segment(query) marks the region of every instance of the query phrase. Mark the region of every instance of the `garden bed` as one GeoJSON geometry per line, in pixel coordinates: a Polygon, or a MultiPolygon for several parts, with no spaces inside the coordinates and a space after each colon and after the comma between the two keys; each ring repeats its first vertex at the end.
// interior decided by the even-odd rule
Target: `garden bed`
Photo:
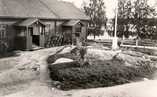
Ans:
{"type": "Polygon", "coordinates": [[[67,65],[67,68],[66,65],[64,63],[52,65],[49,65],[51,79],[60,82],[59,88],[64,90],[77,89],[83,89],[101,87],[106,87],[118,85],[128,83],[139,80],[140,79],[141,80],[144,78],[148,78],[153,74],[156,69],[156,68],[151,65],[151,62],[142,62],[138,64],[140,65],[135,67],[133,66],[126,66],[126,64],[124,60],[120,60],[115,58],[117,57],[113,57],[113,59],[109,60],[101,60],[99,59],[95,56],[87,56],[86,58],[93,62],[85,62],[84,66],[79,63],[81,62],[78,62],[79,58],[78,54],[73,53],[69,52],[70,53],[62,54],[57,54],[49,57],[48,62],[49,64],[53,63],[56,59],[64,57],[69,58],[75,60],[73,64],[73,62],[67,65]]]}

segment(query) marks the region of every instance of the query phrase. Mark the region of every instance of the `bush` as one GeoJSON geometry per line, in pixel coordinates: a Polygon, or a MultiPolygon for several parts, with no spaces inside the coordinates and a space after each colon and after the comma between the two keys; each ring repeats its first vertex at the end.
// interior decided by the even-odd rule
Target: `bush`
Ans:
{"type": "Polygon", "coordinates": [[[125,63],[125,60],[119,60],[113,57],[113,58],[114,59],[106,61],[108,60],[103,61],[98,58],[95,56],[85,56],[87,62],[84,61],[82,65],[82,62],[80,62],[80,58],[84,58],[84,56],[86,53],[86,49],[84,48],[75,48],[75,49],[68,53],[64,54],[57,54],[49,57],[48,60],[49,65],[59,58],[69,58],[74,60],[74,62],[68,63],[61,63],[49,66],[50,71],[50,75],[51,79],[57,81],[61,82],[60,88],[64,90],[74,89],[78,89],[83,88],[83,89],[90,88],[102,87],[118,85],[122,84],[127,83],[138,80],[142,78],[148,78],[155,70],[151,64],[150,62],[142,62],[138,64],[140,65],[133,67],[127,67],[125,63]]]}
{"type": "Polygon", "coordinates": [[[82,47],[79,49],[80,58],[83,59],[84,59],[84,57],[87,52],[86,48],[82,47]]]}
{"type": "Polygon", "coordinates": [[[118,85],[126,83],[128,83],[137,79],[146,77],[154,71],[153,68],[150,67],[150,65],[145,66],[145,65],[139,68],[126,67],[126,66],[118,64],[112,64],[104,62],[104,65],[103,62],[98,61],[97,64],[88,66],[78,67],[65,68],[59,69],[55,68],[52,70],[51,71],[51,78],[54,80],[59,81],[63,84],[61,84],[61,89],[66,90],[72,89],[76,89],[83,88],[83,89],[90,88],[102,87],[118,85]]]}

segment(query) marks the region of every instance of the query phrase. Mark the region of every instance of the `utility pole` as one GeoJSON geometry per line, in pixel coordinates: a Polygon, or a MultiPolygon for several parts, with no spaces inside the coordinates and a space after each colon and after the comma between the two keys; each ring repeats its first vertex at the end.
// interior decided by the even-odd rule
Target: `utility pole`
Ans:
{"type": "Polygon", "coordinates": [[[117,32],[117,28],[118,14],[118,0],[117,1],[117,2],[115,10],[116,10],[115,13],[115,26],[114,35],[112,43],[112,49],[114,50],[118,49],[118,43],[117,32]]]}

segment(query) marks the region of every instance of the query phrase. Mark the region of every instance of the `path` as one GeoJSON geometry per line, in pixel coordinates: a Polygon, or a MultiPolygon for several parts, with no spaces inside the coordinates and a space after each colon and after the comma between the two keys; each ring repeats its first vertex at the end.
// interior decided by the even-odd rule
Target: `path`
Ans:
{"type": "MultiPolygon", "coordinates": [[[[28,70],[28,71],[35,67],[39,65],[40,69],[39,68],[40,72],[39,78],[38,76],[37,78],[37,79],[30,83],[30,85],[28,89],[26,87],[24,91],[22,91],[22,92],[23,95],[20,96],[27,95],[26,97],[44,97],[46,96],[43,95],[45,91],[47,95],[46,97],[52,97],[49,95],[51,95],[50,90],[51,92],[51,87],[50,89],[47,83],[50,82],[50,81],[47,68],[47,64],[46,60],[49,55],[52,55],[59,51],[63,49],[65,47],[56,47],[54,48],[44,49],[30,52],[30,51],[21,52],[20,55],[21,56],[16,57],[17,61],[12,68],[15,72],[19,72],[20,73],[28,70]],[[18,68],[22,68],[21,71],[21,72],[18,70],[18,68]],[[49,92],[49,93],[46,92],[50,91],[49,92]],[[39,95],[37,96],[34,95],[39,95]]],[[[16,83],[11,81],[16,81],[16,78],[12,78],[14,79],[10,79],[10,83],[14,83],[12,84],[16,83]]],[[[31,78],[31,76],[34,77],[34,75],[29,75],[31,78]]],[[[7,80],[7,77],[9,77],[8,75],[5,79],[7,80]]],[[[5,71],[3,72],[7,72],[9,71],[5,71]]],[[[11,72],[8,73],[11,74],[11,72]]],[[[10,58],[13,59],[15,58],[10,58]]],[[[9,90],[8,88],[7,91],[9,90]]],[[[14,76],[16,76],[15,74],[14,76]]],[[[37,76],[39,75],[35,75],[37,76]]],[[[17,86],[16,88],[18,88],[17,86]]],[[[10,88],[12,89],[14,88],[10,88]]],[[[12,91],[14,90],[10,90],[12,91]]],[[[9,59],[8,60],[9,62],[9,59]]],[[[20,94],[20,91],[19,92],[20,94]]]]}

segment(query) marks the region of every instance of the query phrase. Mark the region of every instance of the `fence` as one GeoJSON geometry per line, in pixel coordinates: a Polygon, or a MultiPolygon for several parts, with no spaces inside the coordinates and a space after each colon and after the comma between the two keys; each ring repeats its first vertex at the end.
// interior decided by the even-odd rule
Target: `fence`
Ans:
{"type": "MultiPolygon", "coordinates": [[[[139,46],[146,46],[153,47],[157,47],[157,40],[143,39],[144,40],[139,40],[138,43],[139,46]]],[[[136,45],[136,40],[132,40],[126,39],[128,40],[121,40],[123,41],[123,45],[136,45]]]]}
{"type": "MultiPolygon", "coordinates": [[[[139,47],[143,47],[148,48],[146,47],[151,48],[157,48],[157,40],[145,39],[140,40],[138,41],[138,45],[139,47]]],[[[136,40],[126,39],[125,40],[119,39],[118,42],[119,47],[120,46],[124,46],[137,47],[136,44],[136,40]]],[[[112,39],[105,39],[103,40],[98,40],[94,42],[102,44],[105,46],[110,47],[112,46],[112,39]]]]}

